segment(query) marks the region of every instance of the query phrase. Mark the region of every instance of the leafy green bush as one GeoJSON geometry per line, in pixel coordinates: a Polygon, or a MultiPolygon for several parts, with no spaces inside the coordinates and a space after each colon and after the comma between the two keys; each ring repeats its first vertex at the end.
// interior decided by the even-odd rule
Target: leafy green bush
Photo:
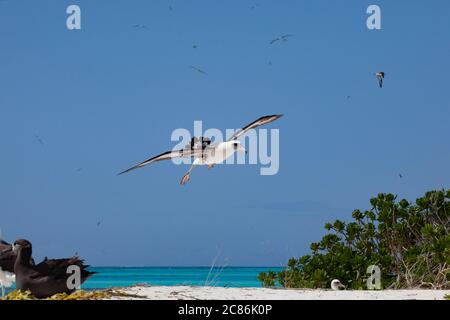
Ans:
{"type": "Polygon", "coordinates": [[[398,202],[393,194],[381,194],[370,200],[372,208],[367,211],[354,210],[352,214],[353,219],[349,222],[337,220],[333,223],[328,223],[324,226],[330,233],[324,236],[319,243],[311,243],[311,253],[297,259],[291,258],[286,269],[277,273],[260,273],[259,280],[265,287],[272,287],[278,285],[289,288],[329,288],[331,280],[338,279],[352,289],[365,289],[368,276],[366,272],[369,265],[377,265],[381,270],[382,288],[425,288],[450,289],[450,190],[428,191],[424,197],[418,198],[414,204],[404,199],[398,202]]]}

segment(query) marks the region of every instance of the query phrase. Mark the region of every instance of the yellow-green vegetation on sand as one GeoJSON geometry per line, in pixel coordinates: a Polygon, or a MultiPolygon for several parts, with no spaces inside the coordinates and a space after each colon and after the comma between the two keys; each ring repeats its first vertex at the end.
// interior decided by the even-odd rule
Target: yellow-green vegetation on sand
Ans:
{"type": "Polygon", "coordinates": [[[14,290],[2,298],[0,298],[0,300],[32,300],[36,299],[31,293],[30,291],[26,291],[14,290]]]}
{"type": "MultiPolygon", "coordinates": [[[[71,294],[62,293],[54,295],[44,300],[100,300],[113,298],[120,297],[132,297],[139,298],[139,296],[125,293],[125,292],[119,289],[109,289],[105,290],[92,291],[78,290],[71,294]]],[[[0,300],[37,300],[30,291],[24,291],[16,290],[11,292],[0,300]]]]}
{"type": "Polygon", "coordinates": [[[109,290],[94,291],[90,291],[78,290],[71,294],[62,293],[54,295],[45,300],[99,300],[106,299],[114,297],[122,296],[126,296],[126,294],[119,290],[107,289],[109,290]]]}

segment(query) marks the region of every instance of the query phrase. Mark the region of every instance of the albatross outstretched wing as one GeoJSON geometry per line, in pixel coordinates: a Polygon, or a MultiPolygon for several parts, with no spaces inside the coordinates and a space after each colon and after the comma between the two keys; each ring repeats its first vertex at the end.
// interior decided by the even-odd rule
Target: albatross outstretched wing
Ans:
{"type": "Polygon", "coordinates": [[[260,118],[249,124],[243,128],[236,131],[228,141],[235,140],[245,133],[249,130],[274,121],[278,119],[283,116],[280,114],[278,115],[272,115],[264,116],[260,118]]]}
{"type": "Polygon", "coordinates": [[[156,156],[146,160],[118,174],[120,175],[145,166],[154,162],[165,160],[169,160],[175,158],[192,157],[196,157],[201,156],[201,155],[203,151],[200,147],[200,149],[195,149],[187,148],[187,149],[168,151],[156,156]]]}

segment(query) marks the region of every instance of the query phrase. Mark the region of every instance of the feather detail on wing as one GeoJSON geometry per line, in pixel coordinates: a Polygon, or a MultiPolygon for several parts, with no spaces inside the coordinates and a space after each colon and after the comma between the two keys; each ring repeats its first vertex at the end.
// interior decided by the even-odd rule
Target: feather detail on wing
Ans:
{"type": "Polygon", "coordinates": [[[146,160],[124,171],[119,173],[118,175],[120,175],[145,166],[154,162],[165,160],[169,160],[174,158],[193,157],[201,156],[201,155],[203,151],[200,147],[200,149],[192,149],[188,148],[190,149],[186,149],[178,150],[168,151],[156,156],[146,160]]]}
{"type": "Polygon", "coordinates": [[[228,141],[235,140],[237,139],[251,129],[253,129],[263,125],[274,121],[278,119],[283,116],[280,114],[278,115],[274,115],[264,116],[260,118],[249,124],[243,128],[236,131],[228,141]]]}
{"type": "Polygon", "coordinates": [[[83,260],[75,256],[70,258],[62,259],[49,259],[45,258],[42,262],[34,266],[36,277],[49,276],[58,279],[67,279],[67,271],[70,266],[77,266],[80,270],[80,274],[82,279],[86,279],[96,273],[86,270],[90,265],[85,265],[83,260]]]}

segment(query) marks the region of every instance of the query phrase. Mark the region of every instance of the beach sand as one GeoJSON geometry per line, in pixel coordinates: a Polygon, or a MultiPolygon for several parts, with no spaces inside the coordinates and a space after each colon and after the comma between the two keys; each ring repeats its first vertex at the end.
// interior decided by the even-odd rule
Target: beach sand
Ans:
{"type": "MultiPolygon", "coordinates": [[[[172,286],[135,286],[120,289],[128,294],[140,296],[131,298],[134,299],[167,300],[443,300],[444,296],[450,294],[450,290],[391,290],[373,291],[345,290],[341,291],[323,290],[274,289],[260,288],[234,288],[212,287],[172,286]]],[[[130,299],[127,297],[118,297],[115,299],[130,299]]]]}

